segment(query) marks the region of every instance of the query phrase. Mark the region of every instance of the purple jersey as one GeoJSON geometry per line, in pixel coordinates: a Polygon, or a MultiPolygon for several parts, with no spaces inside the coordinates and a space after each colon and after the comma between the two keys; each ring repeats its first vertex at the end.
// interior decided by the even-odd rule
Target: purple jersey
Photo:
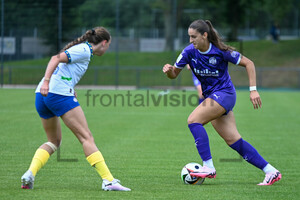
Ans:
{"type": "Polygon", "coordinates": [[[194,48],[193,44],[191,44],[184,49],[177,59],[175,67],[183,69],[188,63],[190,65],[191,69],[195,75],[201,83],[203,94],[206,97],[216,91],[223,90],[230,92],[234,92],[235,90],[232,82],[228,72],[228,62],[238,65],[241,59],[241,54],[236,51],[223,51],[218,48],[210,43],[209,49],[205,52],[202,52],[194,48]]]}
{"type": "Polygon", "coordinates": [[[196,87],[202,84],[200,82],[199,79],[194,75],[196,74],[192,73],[192,77],[195,88],[196,87]]]}

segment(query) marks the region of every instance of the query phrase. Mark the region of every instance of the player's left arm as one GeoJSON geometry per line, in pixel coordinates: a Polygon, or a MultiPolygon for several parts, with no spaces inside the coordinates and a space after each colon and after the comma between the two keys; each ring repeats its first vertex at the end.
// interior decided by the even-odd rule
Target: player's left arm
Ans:
{"type": "Polygon", "coordinates": [[[255,66],[253,62],[251,60],[244,56],[242,56],[240,61],[239,64],[241,66],[245,67],[248,75],[249,80],[250,92],[250,100],[252,103],[254,107],[254,109],[257,109],[261,107],[262,106],[262,102],[259,94],[256,88],[256,75],[255,66]]]}

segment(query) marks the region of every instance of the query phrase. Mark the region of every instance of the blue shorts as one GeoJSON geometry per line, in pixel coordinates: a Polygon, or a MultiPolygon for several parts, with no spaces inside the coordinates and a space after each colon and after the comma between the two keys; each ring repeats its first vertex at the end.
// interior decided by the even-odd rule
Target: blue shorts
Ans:
{"type": "Polygon", "coordinates": [[[80,105],[77,100],[76,97],[72,96],[65,96],[52,93],[47,93],[49,94],[45,97],[40,93],[36,93],[36,98],[35,103],[36,109],[40,117],[46,119],[56,116],[60,116],[64,114],[70,110],[80,105]]]}
{"type": "Polygon", "coordinates": [[[236,99],[236,92],[234,91],[216,91],[209,95],[207,98],[210,98],[214,100],[218,103],[226,110],[225,114],[228,114],[229,111],[233,110],[234,105],[235,107],[236,99]]]}

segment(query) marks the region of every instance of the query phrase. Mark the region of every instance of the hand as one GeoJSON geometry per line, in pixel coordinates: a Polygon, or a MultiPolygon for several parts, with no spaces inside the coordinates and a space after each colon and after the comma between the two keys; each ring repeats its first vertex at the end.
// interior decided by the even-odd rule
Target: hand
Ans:
{"type": "Polygon", "coordinates": [[[256,109],[261,108],[262,104],[261,99],[259,93],[255,90],[253,91],[251,91],[250,94],[250,100],[252,103],[254,107],[254,109],[256,109]]]}
{"type": "Polygon", "coordinates": [[[186,65],[186,66],[188,70],[191,70],[191,68],[189,64],[186,65]]]}
{"type": "Polygon", "coordinates": [[[46,97],[48,95],[49,89],[49,81],[44,81],[40,89],[40,93],[44,96],[46,97]]]}
{"type": "Polygon", "coordinates": [[[173,66],[169,64],[165,64],[162,71],[166,74],[168,74],[173,71],[173,66]]]}

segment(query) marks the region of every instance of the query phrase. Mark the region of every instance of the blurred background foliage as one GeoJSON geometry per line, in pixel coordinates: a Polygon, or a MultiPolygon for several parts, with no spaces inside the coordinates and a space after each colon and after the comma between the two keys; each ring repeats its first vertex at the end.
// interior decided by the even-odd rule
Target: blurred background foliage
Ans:
{"type": "Polygon", "coordinates": [[[172,50],[172,39],[176,33],[175,29],[181,28],[186,29],[193,20],[201,18],[211,20],[214,26],[220,28],[227,30],[225,37],[231,41],[237,40],[238,34],[238,30],[242,28],[247,29],[251,28],[269,30],[271,23],[275,23],[282,29],[286,28],[299,30],[299,20],[300,0],[221,0],[142,0],[144,1],[136,0],[15,0],[13,1],[5,1],[5,16],[4,20],[5,26],[5,35],[11,35],[19,30],[38,28],[41,37],[45,39],[46,43],[52,45],[54,50],[58,50],[58,45],[57,41],[59,2],[61,2],[62,14],[62,42],[66,42],[83,31],[98,25],[115,28],[117,19],[120,30],[131,29],[137,30],[138,33],[148,29],[157,29],[164,30],[164,36],[167,42],[167,46],[166,50],[172,50]],[[116,12],[119,12],[119,19],[116,18],[116,12]]]}

